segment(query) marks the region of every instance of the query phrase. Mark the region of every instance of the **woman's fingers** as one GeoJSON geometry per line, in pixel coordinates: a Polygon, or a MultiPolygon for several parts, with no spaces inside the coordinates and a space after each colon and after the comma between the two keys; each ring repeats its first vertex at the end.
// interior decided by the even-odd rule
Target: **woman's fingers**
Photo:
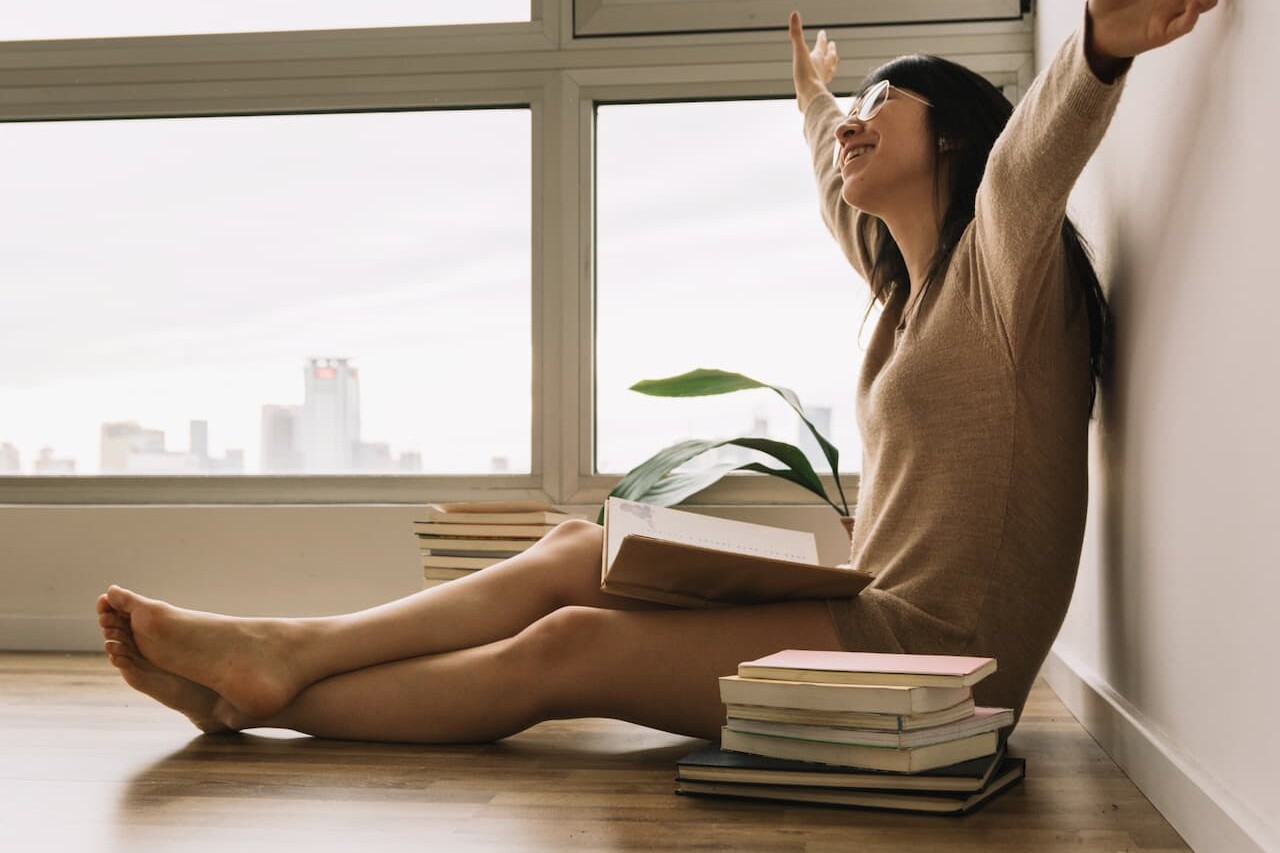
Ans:
{"type": "Polygon", "coordinates": [[[804,40],[802,24],[799,11],[791,11],[789,18],[789,33],[793,48],[793,53],[797,59],[802,55],[809,52],[804,40]]]}

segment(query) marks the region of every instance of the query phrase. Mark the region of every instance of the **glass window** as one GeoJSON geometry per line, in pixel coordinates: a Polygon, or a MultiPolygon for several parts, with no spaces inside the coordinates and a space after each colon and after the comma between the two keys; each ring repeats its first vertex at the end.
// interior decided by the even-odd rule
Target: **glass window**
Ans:
{"type": "Polygon", "coordinates": [[[7,164],[0,217],[0,473],[528,473],[531,441],[531,123],[528,109],[482,110],[0,124],[0,160],[7,164]]]}
{"type": "Polygon", "coordinates": [[[42,0],[38,2],[9,3],[0,19],[0,40],[66,39],[241,32],[304,30],[530,21],[531,0],[472,0],[462,3],[439,0],[365,0],[359,4],[334,0],[221,0],[217,2],[184,3],[167,0],[42,0]]]}
{"type": "MultiPolygon", "coordinates": [[[[821,221],[810,160],[794,99],[698,103],[607,105],[598,108],[597,151],[597,472],[623,473],[662,447],[687,438],[726,438],[759,434],[806,448],[818,471],[830,470],[794,412],[771,390],[754,390],[707,398],[657,399],[627,390],[636,380],[674,375],[699,367],[724,369],[794,390],[821,431],[840,449],[842,471],[860,470],[861,448],[854,413],[855,385],[864,347],[877,317],[874,311],[858,339],[870,291],[845,260],[821,221]]],[[[721,448],[690,466],[758,457],[736,448],[721,448]]]]}

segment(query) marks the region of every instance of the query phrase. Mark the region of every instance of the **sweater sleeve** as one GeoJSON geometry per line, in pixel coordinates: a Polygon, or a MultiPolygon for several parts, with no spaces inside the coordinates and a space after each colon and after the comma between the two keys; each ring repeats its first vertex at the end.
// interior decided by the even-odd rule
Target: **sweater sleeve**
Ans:
{"type": "Polygon", "coordinates": [[[1061,231],[1070,191],[1101,140],[1120,98],[1124,77],[1109,85],[1098,79],[1087,63],[1083,27],[1065,41],[1050,64],[1034,81],[994,145],[975,199],[975,249],[986,273],[978,277],[978,310],[991,319],[1005,334],[1015,361],[1026,351],[1028,331],[1047,310],[1055,281],[1048,273],[1061,251],[1061,231]]]}
{"type": "Polygon", "coordinates": [[[824,222],[857,273],[868,281],[872,259],[862,252],[855,237],[860,229],[869,228],[872,219],[870,215],[847,204],[842,197],[843,181],[833,161],[834,131],[844,117],[834,97],[827,92],[811,100],[804,114],[804,133],[810,148],[814,172],[818,188],[821,214],[824,222]]]}

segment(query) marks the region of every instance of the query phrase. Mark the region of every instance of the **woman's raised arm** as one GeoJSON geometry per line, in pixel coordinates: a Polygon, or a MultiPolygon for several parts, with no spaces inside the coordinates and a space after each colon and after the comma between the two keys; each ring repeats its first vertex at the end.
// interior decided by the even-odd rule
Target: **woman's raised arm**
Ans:
{"type": "Polygon", "coordinates": [[[1016,358],[1028,330],[1034,328],[1053,296],[1043,286],[1049,265],[1056,260],[1070,191],[1100,142],[1117,105],[1122,85],[1117,81],[1137,54],[1159,47],[1191,31],[1199,15],[1216,5],[1218,0],[1088,0],[1083,27],[1066,40],[1048,67],[1037,77],[993,147],[975,202],[975,237],[979,255],[988,266],[991,308],[999,315],[1016,358]]]}
{"type": "Polygon", "coordinates": [[[835,43],[828,40],[825,31],[819,31],[812,51],[805,42],[800,14],[792,10],[789,20],[789,33],[792,45],[793,77],[798,106],[804,115],[804,132],[809,145],[820,198],[820,208],[823,220],[852,266],[865,280],[868,276],[871,261],[860,249],[855,234],[866,214],[845,203],[842,198],[842,179],[832,160],[832,150],[835,142],[834,131],[844,116],[827,87],[834,75],[839,59],[835,43]]]}

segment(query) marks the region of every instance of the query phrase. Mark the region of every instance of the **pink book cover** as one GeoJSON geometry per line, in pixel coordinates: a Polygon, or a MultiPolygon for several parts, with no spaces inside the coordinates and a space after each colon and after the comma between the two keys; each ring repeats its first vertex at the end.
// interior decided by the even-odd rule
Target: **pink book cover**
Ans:
{"type": "Polygon", "coordinates": [[[993,659],[984,657],[825,651],[809,650],[784,650],[741,665],[746,666],[845,672],[918,674],[931,675],[966,676],[988,664],[993,659]]]}

